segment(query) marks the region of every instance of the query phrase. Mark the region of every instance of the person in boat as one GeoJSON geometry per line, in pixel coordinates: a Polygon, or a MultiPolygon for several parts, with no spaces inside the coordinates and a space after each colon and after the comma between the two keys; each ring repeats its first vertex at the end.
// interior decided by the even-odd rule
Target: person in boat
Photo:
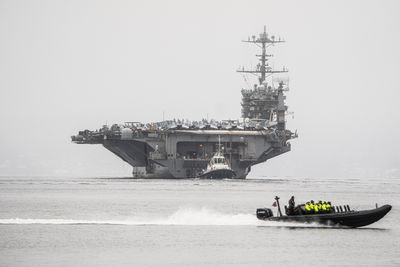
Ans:
{"type": "Polygon", "coordinates": [[[327,211],[326,203],[327,202],[323,201],[321,203],[321,211],[322,213],[326,213],[327,211]]]}
{"type": "Polygon", "coordinates": [[[319,207],[319,203],[315,203],[314,206],[314,213],[319,213],[320,209],[319,207]]]}
{"type": "Polygon", "coordinates": [[[315,205],[313,200],[311,200],[310,203],[310,208],[311,212],[309,213],[314,213],[315,211],[314,212],[315,205]]]}
{"type": "Polygon", "coordinates": [[[305,210],[306,214],[310,214],[311,212],[311,203],[310,202],[306,202],[305,206],[305,210]]]}
{"type": "Polygon", "coordinates": [[[295,204],[294,196],[293,196],[289,199],[288,204],[288,215],[292,215],[294,214],[295,204]]]}

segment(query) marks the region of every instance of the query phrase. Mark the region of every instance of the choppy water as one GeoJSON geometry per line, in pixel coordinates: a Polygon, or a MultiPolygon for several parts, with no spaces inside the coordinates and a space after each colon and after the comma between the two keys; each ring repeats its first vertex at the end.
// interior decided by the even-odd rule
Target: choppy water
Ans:
{"type": "Polygon", "coordinates": [[[219,181],[201,180],[142,180],[106,178],[17,178],[1,177],[0,182],[0,266],[245,266],[400,266],[400,179],[322,179],[292,178],[250,179],[242,181],[226,180],[219,181]],[[314,224],[310,225],[259,221],[254,215],[256,207],[271,207],[274,195],[279,195],[285,203],[291,195],[295,195],[297,200],[329,200],[336,204],[347,204],[356,209],[371,209],[377,204],[393,204],[393,209],[384,219],[366,228],[350,229],[322,227],[314,224]]]}

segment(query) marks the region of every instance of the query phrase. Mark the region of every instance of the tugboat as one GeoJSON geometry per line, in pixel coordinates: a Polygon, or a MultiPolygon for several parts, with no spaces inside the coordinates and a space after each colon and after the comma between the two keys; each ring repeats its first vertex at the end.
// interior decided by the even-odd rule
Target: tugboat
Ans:
{"type": "MultiPolygon", "coordinates": [[[[256,214],[258,219],[268,221],[296,222],[305,223],[315,223],[332,226],[341,226],[355,228],[369,225],[380,220],[391,210],[392,206],[390,205],[384,205],[379,208],[376,204],[376,209],[356,211],[350,209],[348,205],[343,207],[341,206],[333,207],[328,213],[313,213],[309,214],[301,212],[287,215],[282,215],[279,203],[279,197],[275,197],[275,202],[278,208],[278,216],[274,216],[272,210],[267,208],[261,208],[257,209],[256,214]]],[[[300,204],[296,209],[301,210],[300,204]]]]}
{"type": "Polygon", "coordinates": [[[221,147],[220,136],[218,138],[219,142],[218,143],[218,150],[213,156],[207,166],[206,170],[202,171],[204,172],[199,175],[200,178],[217,179],[231,178],[235,178],[236,174],[231,168],[228,163],[226,159],[221,151],[221,147]]]}

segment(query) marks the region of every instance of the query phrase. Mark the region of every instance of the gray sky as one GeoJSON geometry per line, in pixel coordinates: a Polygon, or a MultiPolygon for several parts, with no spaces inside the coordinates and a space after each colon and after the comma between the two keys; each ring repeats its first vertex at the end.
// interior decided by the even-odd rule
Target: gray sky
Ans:
{"type": "Polygon", "coordinates": [[[217,119],[240,118],[240,89],[246,86],[242,76],[234,71],[241,65],[255,65],[257,48],[239,41],[262,31],[265,24],[269,33],[284,37],[288,42],[273,48],[276,66],[286,65],[290,71],[290,90],[287,100],[290,111],[295,112],[294,119],[288,118],[288,128],[299,132],[299,138],[292,141],[292,151],[253,168],[252,176],[400,177],[400,88],[398,79],[400,68],[400,5],[397,1],[138,1],[10,1],[0,0],[0,175],[82,176],[131,176],[131,167],[99,145],[75,145],[70,142],[70,136],[83,129],[95,129],[106,123],[121,123],[125,121],[160,121],[164,111],[166,118],[200,119],[207,116],[217,119]]]}

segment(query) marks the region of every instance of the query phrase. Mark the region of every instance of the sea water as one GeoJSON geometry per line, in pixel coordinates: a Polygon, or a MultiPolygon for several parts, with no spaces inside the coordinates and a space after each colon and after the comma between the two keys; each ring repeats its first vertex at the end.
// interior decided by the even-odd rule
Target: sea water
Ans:
{"type": "Polygon", "coordinates": [[[307,266],[400,266],[400,179],[357,179],[288,177],[258,178],[243,180],[154,180],[119,178],[62,178],[40,177],[0,177],[0,266],[307,266]],[[276,195],[281,196],[281,205],[285,205],[293,194],[298,203],[313,199],[330,201],[335,205],[349,204],[352,209],[371,209],[378,205],[389,204],[393,205],[392,211],[380,221],[367,227],[352,229],[322,226],[315,224],[286,223],[259,221],[254,214],[257,207],[270,207],[276,215],[276,208],[271,207],[276,195]]]}

